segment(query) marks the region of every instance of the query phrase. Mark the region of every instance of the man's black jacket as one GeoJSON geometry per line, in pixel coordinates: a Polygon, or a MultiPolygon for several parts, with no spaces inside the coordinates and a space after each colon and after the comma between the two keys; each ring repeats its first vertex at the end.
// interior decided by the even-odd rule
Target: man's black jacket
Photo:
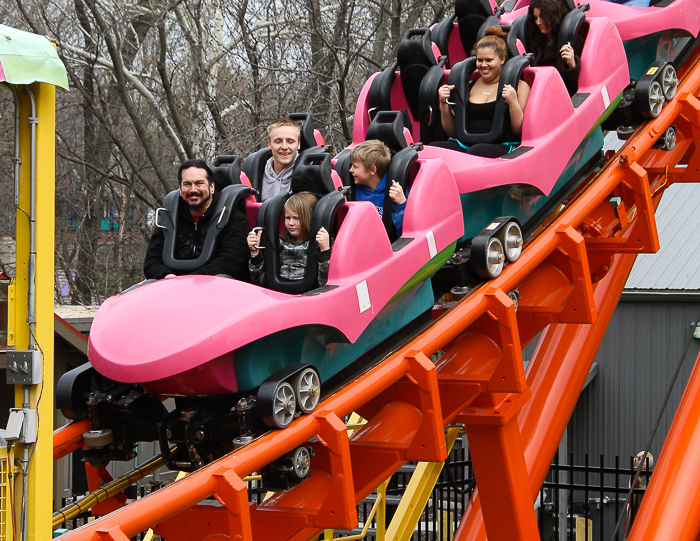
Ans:
{"type": "MultiPolygon", "coordinates": [[[[223,231],[218,235],[212,259],[201,267],[191,272],[170,270],[163,262],[164,235],[162,228],[156,228],[149,242],[144,264],[145,279],[160,279],[169,274],[192,274],[209,275],[226,274],[241,280],[249,280],[248,268],[249,250],[246,239],[250,228],[246,217],[240,210],[235,209],[223,231]]],[[[185,201],[180,201],[176,227],[177,233],[175,248],[175,259],[195,259],[201,252],[207,231],[212,221],[216,202],[220,195],[216,192],[209,207],[196,224],[185,201]]]]}

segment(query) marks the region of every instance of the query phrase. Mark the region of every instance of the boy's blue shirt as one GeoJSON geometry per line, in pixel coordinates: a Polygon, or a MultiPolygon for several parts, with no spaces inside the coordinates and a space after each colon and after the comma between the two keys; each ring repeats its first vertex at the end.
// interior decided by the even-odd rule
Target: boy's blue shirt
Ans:
{"type": "MultiPolygon", "coordinates": [[[[355,201],[369,201],[374,204],[381,218],[383,218],[386,184],[387,177],[385,173],[374,191],[365,185],[355,184],[355,201]]],[[[399,204],[392,204],[392,221],[398,237],[402,236],[402,226],[406,202],[399,204]]],[[[405,195],[408,196],[408,188],[407,186],[405,195]]]]}

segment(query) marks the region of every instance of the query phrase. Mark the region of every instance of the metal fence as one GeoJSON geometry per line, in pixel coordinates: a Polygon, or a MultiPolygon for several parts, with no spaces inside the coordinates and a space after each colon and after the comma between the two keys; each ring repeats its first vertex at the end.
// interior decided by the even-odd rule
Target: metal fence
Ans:
{"type": "MultiPolygon", "coordinates": [[[[589,456],[585,455],[583,465],[575,465],[572,453],[565,462],[556,455],[534,505],[542,541],[623,541],[627,527],[631,525],[628,515],[638,507],[652,472],[642,469],[629,508],[627,499],[631,480],[634,476],[633,457],[623,461],[616,455],[609,465],[601,454],[596,464],[591,463],[589,456]]],[[[461,520],[475,486],[472,465],[467,448],[456,448],[451,453],[413,534],[412,541],[446,541],[451,539],[461,520]]],[[[410,480],[411,475],[410,466],[404,468],[392,477],[387,492],[387,524],[390,520],[410,480]]],[[[375,499],[370,497],[358,506],[358,517],[362,527],[375,499]]],[[[366,540],[376,540],[376,518],[371,525],[366,540]]]]}

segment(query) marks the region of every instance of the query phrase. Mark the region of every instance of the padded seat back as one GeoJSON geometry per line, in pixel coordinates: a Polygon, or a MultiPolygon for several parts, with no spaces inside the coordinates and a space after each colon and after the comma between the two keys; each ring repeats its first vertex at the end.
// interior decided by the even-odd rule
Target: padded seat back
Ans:
{"type": "Polygon", "coordinates": [[[476,69],[476,56],[457,63],[450,72],[449,85],[455,85],[452,95],[454,103],[455,123],[455,137],[465,145],[472,145],[478,143],[493,143],[498,141],[505,131],[507,116],[510,110],[504,99],[500,98],[505,84],[510,84],[516,89],[523,71],[529,63],[528,59],[522,55],[506,61],[503,66],[496,95],[499,96],[496,104],[494,117],[490,131],[486,133],[473,133],[468,130],[469,121],[467,104],[469,93],[469,81],[472,74],[476,69]]]}
{"type": "Polygon", "coordinates": [[[408,143],[403,130],[405,126],[403,116],[400,111],[382,111],[378,112],[368,129],[366,135],[366,140],[375,139],[382,141],[390,150],[392,155],[402,149],[407,147],[408,143]]]}
{"type": "Polygon", "coordinates": [[[403,103],[392,103],[392,90],[395,84],[398,72],[403,92],[410,115],[407,127],[412,128],[411,119],[418,120],[420,112],[420,87],[423,79],[430,69],[438,65],[433,49],[430,30],[426,28],[410,29],[400,42],[394,62],[373,79],[368,95],[369,103],[369,115],[372,120],[375,114],[380,111],[394,110],[403,108],[403,103]]]}
{"type": "Polygon", "coordinates": [[[331,176],[332,172],[329,153],[323,152],[309,153],[300,158],[301,162],[296,167],[292,181],[292,193],[309,191],[319,198],[312,217],[306,266],[304,276],[301,280],[288,280],[280,276],[280,257],[279,242],[280,220],[284,212],[284,205],[292,194],[279,194],[263,203],[257,216],[257,226],[263,228],[261,243],[263,249],[266,286],[271,289],[290,294],[299,294],[311,290],[317,282],[318,252],[318,244],[314,241],[318,230],[323,226],[332,236],[335,231],[335,219],[338,208],[346,201],[343,193],[336,190],[331,176]]]}
{"type": "Polygon", "coordinates": [[[507,59],[516,57],[520,55],[517,45],[517,40],[518,38],[517,31],[513,31],[513,25],[505,25],[501,24],[497,17],[494,16],[486,21],[479,30],[477,37],[477,44],[485,35],[486,29],[493,26],[498,27],[506,33],[506,34],[503,38],[506,44],[507,52],[507,59]]]}
{"type": "Polygon", "coordinates": [[[445,57],[445,66],[449,68],[459,61],[472,55],[472,51],[479,38],[479,31],[483,36],[483,30],[490,25],[499,25],[500,21],[495,16],[489,0],[456,0],[454,14],[445,19],[431,30],[431,37],[440,50],[440,54],[445,57]],[[455,51],[450,55],[449,45],[451,36],[454,32],[458,34],[463,56],[453,58],[455,51]],[[454,22],[458,23],[455,29],[454,22]]]}
{"type": "Polygon", "coordinates": [[[241,170],[241,160],[240,156],[233,155],[217,156],[210,168],[214,176],[215,190],[221,191],[227,186],[235,184],[241,184],[240,176],[241,170]]]}
{"type": "Polygon", "coordinates": [[[402,88],[412,116],[416,120],[419,115],[419,90],[422,80],[429,70],[437,65],[431,42],[429,29],[425,28],[409,30],[400,43],[397,52],[397,59],[400,72],[402,88]]]}
{"type": "Polygon", "coordinates": [[[449,138],[442,127],[439,103],[438,90],[447,80],[447,75],[440,65],[430,69],[424,77],[419,90],[419,96],[420,108],[419,112],[420,128],[420,136],[418,140],[426,144],[430,143],[437,140],[445,140],[449,138]]]}
{"type": "Polygon", "coordinates": [[[455,12],[460,36],[465,52],[469,57],[472,53],[472,49],[479,38],[478,34],[480,30],[488,20],[493,21],[494,17],[497,25],[501,23],[494,16],[493,10],[489,0],[456,0],[455,5],[455,12]]]}

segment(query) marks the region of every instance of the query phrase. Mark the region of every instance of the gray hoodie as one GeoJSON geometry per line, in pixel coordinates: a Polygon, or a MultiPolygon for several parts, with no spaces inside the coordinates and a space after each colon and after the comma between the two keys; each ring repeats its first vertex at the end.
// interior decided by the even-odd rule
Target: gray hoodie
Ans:
{"type": "Polygon", "coordinates": [[[274,170],[274,157],[271,157],[266,163],[262,181],[261,200],[264,201],[281,193],[286,193],[290,191],[291,181],[296,161],[298,157],[298,152],[293,161],[278,174],[274,170]]]}

